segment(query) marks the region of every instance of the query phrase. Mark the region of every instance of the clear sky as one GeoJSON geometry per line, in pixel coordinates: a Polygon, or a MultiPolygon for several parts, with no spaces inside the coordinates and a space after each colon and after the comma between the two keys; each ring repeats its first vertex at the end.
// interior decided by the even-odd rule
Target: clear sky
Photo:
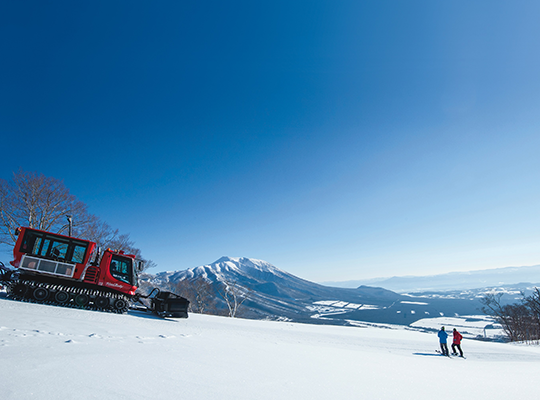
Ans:
{"type": "Polygon", "coordinates": [[[397,275],[419,275],[540,263],[540,1],[316,1],[210,1],[15,1],[0,4],[0,178],[8,179],[19,168],[58,178],[99,217],[130,236],[146,257],[158,263],[156,271],[185,269],[213,262],[222,256],[260,258],[296,275],[314,281],[359,279],[397,275]]]}

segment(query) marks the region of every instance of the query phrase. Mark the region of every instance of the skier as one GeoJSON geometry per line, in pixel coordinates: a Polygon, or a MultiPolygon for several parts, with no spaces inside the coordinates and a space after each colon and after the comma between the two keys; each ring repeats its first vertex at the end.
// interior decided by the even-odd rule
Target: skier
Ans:
{"type": "Polygon", "coordinates": [[[447,339],[448,335],[445,330],[445,329],[444,325],[438,333],[438,336],[440,341],[441,353],[446,356],[449,356],[449,353],[447,343],[447,339]]]}
{"type": "Polygon", "coordinates": [[[460,345],[461,341],[463,337],[457,330],[455,327],[453,330],[453,342],[451,348],[452,346],[453,355],[457,355],[456,346],[459,351],[460,355],[460,357],[463,357],[463,352],[460,345]]]}

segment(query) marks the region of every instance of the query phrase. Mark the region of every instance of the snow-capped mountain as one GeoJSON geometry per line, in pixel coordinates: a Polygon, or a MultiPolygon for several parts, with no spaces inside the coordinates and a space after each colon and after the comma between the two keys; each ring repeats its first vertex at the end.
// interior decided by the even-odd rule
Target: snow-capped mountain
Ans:
{"type": "MultiPolygon", "coordinates": [[[[326,297],[334,295],[335,289],[305,280],[281,270],[269,263],[261,260],[246,258],[239,258],[223,257],[213,263],[182,271],[157,273],[156,280],[173,283],[183,280],[191,280],[202,277],[212,282],[233,282],[257,292],[289,299],[317,299],[321,296],[326,297]]],[[[369,297],[373,296],[390,301],[395,300],[395,294],[388,290],[364,287],[361,291],[357,289],[338,289],[339,293],[354,293],[356,299],[360,295],[369,297]]]]}
{"type": "Polygon", "coordinates": [[[311,283],[281,270],[269,263],[261,260],[246,258],[233,258],[224,256],[213,263],[181,271],[169,272],[162,272],[155,275],[158,280],[174,283],[186,279],[191,280],[195,278],[203,278],[212,282],[237,282],[238,284],[251,286],[263,283],[278,282],[287,286],[297,286],[311,283]]]}
{"type": "Polygon", "coordinates": [[[401,295],[379,287],[361,286],[357,288],[341,288],[325,286],[302,279],[280,269],[265,261],[247,258],[223,257],[213,263],[181,271],[163,272],[153,275],[148,275],[143,279],[155,285],[173,287],[180,281],[194,282],[198,278],[203,278],[217,287],[221,284],[235,284],[244,288],[248,298],[243,305],[243,316],[250,318],[290,319],[297,322],[347,324],[349,320],[403,324],[407,325],[426,316],[434,316],[478,313],[481,306],[478,301],[433,298],[429,299],[401,295]]]}

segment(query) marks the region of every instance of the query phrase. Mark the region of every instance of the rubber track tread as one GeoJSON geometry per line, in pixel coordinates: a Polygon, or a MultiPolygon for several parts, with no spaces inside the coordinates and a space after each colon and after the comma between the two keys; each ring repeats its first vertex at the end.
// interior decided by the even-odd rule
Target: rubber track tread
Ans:
{"type": "Polygon", "coordinates": [[[130,300],[127,296],[120,294],[103,291],[96,289],[90,289],[74,288],[66,285],[45,283],[28,280],[20,280],[16,279],[5,283],[7,289],[8,297],[16,300],[64,307],[111,312],[122,314],[127,312],[130,300]],[[33,291],[39,287],[44,288],[48,290],[49,294],[45,300],[39,301],[33,297],[33,291]],[[86,294],[89,298],[89,302],[84,306],[77,305],[74,300],[78,294],[86,294]],[[61,291],[63,291],[69,294],[69,298],[65,303],[60,303],[55,300],[55,294],[61,291]],[[17,284],[24,284],[27,288],[26,292],[23,296],[17,295],[11,291],[17,284]],[[99,307],[93,302],[99,297],[104,297],[109,299],[109,304],[107,308],[99,307]],[[124,306],[119,308],[114,306],[117,300],[123,300],[124,306]]]}

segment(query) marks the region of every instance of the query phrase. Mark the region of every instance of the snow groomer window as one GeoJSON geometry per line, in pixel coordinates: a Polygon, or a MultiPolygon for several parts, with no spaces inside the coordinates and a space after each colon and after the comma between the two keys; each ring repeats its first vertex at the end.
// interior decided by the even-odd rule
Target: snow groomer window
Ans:
{"type": "Polygon", "coordinates": [[[70,263],[83,263],[88,247],[88,243],[74,239],[41,232],[36,232],[31,230],[27,230],[24,238],[19,250],[22,253],[43,258],[70,263]]]}
{"type": "Polygon", "coordinates": [[[113,256],[110,266],[110,271],[112,276],[117,279],[128,284],[132,284],[131,277],[132,279],[132,265],[131,260],[113,256]]]}

